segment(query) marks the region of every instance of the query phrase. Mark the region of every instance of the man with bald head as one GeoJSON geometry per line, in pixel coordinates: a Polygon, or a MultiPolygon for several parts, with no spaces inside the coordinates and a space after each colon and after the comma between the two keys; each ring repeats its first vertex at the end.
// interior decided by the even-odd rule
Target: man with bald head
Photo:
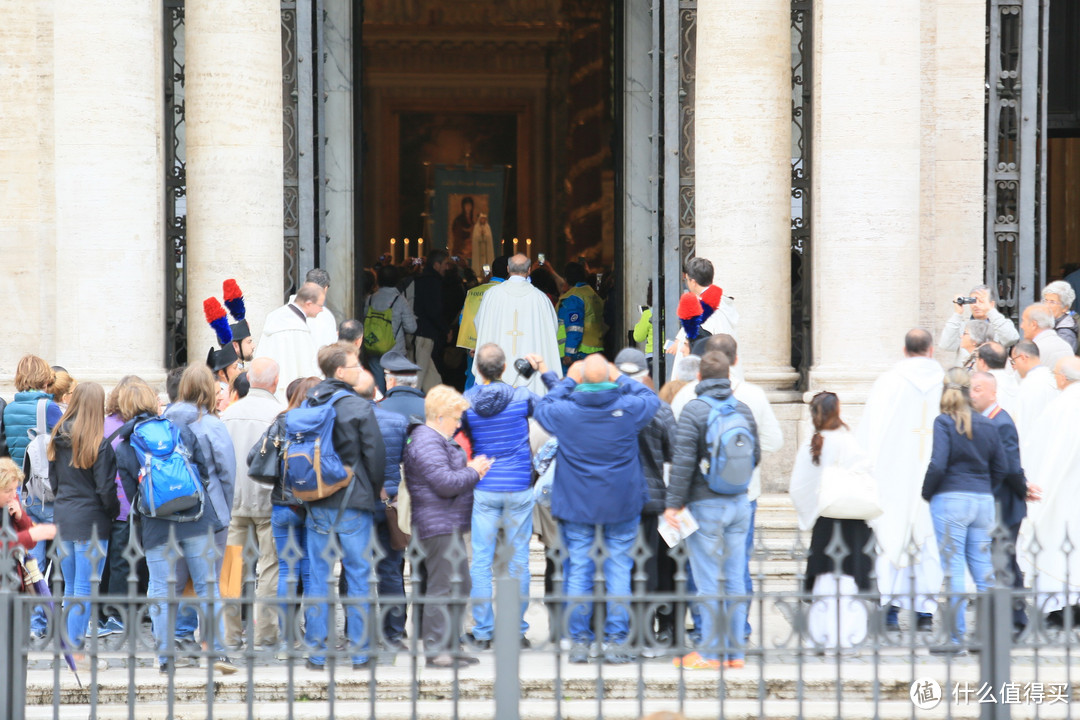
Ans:
{"type": "MultiPolygon", "coordinates": [[[[265,357],[256,357],[248,367],[249,393],[226,409],[221,416],[233,444],[237,467],[231,519],[229,525],[227,545],[245,547],[252,533],[259,548],[259,556],[256,566],[256,584],[257,612],[249,613],[249,622],[255,622],[255,641],[257,646],[276,647],[279,635],[278,619],[273,599],[278,593],[278,562],[272,523],[271,487],[255,482],[248,474],[247,458],[250,450],[284,408],[274,395],[278,384],[279,367],[275,360],[265,357]]],[[[226,646],[237,647],[243,638],[239,608],[230,608],[225,617],[226,646]]],[[[280,508],[287,512],[293,512],[287,508],[280,508]]]]}
{"type": "MultiPolygon", "coordinates": [[[[1059,611],[1067,604],[1075,606],[1080,589],[1080,552],[1073,552],[1067,557],[1063,550],[1067,536],[1074,545],[1080,537],[1080,514],[1075,510],[1080,504],[1080,443],[1076,443],[1076,428],[1080,426],[1080,358],[1068,357],[1058,361],[1053,369],[1060,391],[1059,395],[1049,403],[1022,444],[1022,455],[1028,476],[1042,491],[1042,502],[1030,504],[1028,510],[1029,520],[1023,531],[1029,542],[1034,538],[1042,549],[1037,556],[1026,558],[1030,564],[1028,570],[1039,607],[1045,611],[1059,611]]],[[[1051,615],[1050,623],[1060,625],[1062,620],[1060,611],[1051,615]]]]}
{"type": "MultiPolygon", "coordinates": [[[[980,371],[972,374],[970,385],[970,398],[973,409],[991,420],[998,434],[1007,465],[1007,473],[1004,479],[992,487],[997,513],[997,523],[1008,531],[1008,541],[1004,548],[1010,562],[1013,589],[1024,590],[1023,576],[1016,559],[1016,544],[1020,526],[1027,513],[1026,501],[1029,495],[1027,482],[1021,462],[1017,429],[1009,413],[998,403],[996,375],[980,371]]],[[[1023,600],[1018,598],[1013,600],[1013,630],[1017,635],[1027,626],[1027,617],[1023,600]]]]}
{"type": "Polygon", "coordinates": [[[1054,329],[1055,325],[1055,318],[1050,308],[1046,305],[1040,303],[1028,306],[1023,312],[1020,326],[1026,340],[1034,342],[1039,349],[1041,363],[1052,370],[1060,359],[1073,356],[1073,351],[1069,344],[1060,337],[1054,329]]]}
{"type": "Polygon", "coordinates": [[[256,356],[270,358],[276,361],[279,367],[279,384],[277,394],[279,401],[285,404],[285,389],[294,379],[311,376],[321,376],[317,361],[319,346],[308,319],[316,317],[322,311],[325,300],[325,290],[315,282],[304,282],[290,302],[268,314],[263,327],[263,333],[256,350],[256,356]]]}
{"type": "MultiPolygon", "coordinates": [[[[650,388],[625,376],[599,352],[571,365],[561,382],[553,371],[542,374],[551,391],[537,403],[533,417],[558,440],[551,510],[559,525],[568,554],[567,595],[577,598],[570,603],[569,631],[573,645],[568,659],[575,664],[589,662],[589,647],[595,637],[591,626],[594,563],[589,553],[599,531],[608,553],[603,569],[607,596],[630,596],[633,564],[630,552],[636,538],[639,519],[647,496],[647,487],[639,459],[638,436],[659,408],[660,400],[650,388]]],[[[604,629],[606,645],[604,660],[610,663],[625,663],[634,660],[628,646],[630,638],[629,608],[626,602],[609,602],[604,629]]]]}
{"type": "MultiPolygon", "coordinates": [[[[501,348],[506,358],[506,368],[501,379],[510,385],[527,387],[537,395],[545,395],[547,389],[538,372],[527,379],[520,376],[514,366],[514,361],[535,354],[554,372],[562,374],[557,338],[558,322],[554,307],[546,295],[528,282],[530,259],[522,254],[516,254],[507,261],[507,280],[489,289],[483,294],[475,319],[475,348],[492,342],[501,348]]],[[[473,370],[477,382],[483,382],[474,366],[473,370]]]]}

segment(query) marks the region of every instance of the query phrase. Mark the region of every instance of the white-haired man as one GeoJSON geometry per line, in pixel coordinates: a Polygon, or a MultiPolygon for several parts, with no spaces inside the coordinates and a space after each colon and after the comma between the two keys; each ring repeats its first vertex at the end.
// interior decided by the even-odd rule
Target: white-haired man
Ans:
{"type": "Polygon", "coordinates": [[[1052,371],[1041,363],[1039,347],[1033,342],[1028,340],[1022,340],[1011,349],[1011,363],[1020,377],[1017,412],[1014,419],[1022,441],[1026,438],[1045,408],[1059,393],[1052,371]]]}
{"type": "Polygon", "coordinates": [[[990,288],[981,284],[970,291],[969,296],[975,299],[974,303],[961,304],[954,301],[954,315],[949,318],[941,332],[938,347],[944,351],[957,353],[956,365],[963,365],[967,360],[970,353],[963,350],[961,343],[967,321],[972,319],[984,321],[990,325],[991,330],[989,339],[1008,347],[1017,342],[1020,336],[1011,320],[998,311],[994,302],[990,288]],[[970,305],[970,315],[967,309],[970,305]]]}
{"type": "Polygon", "coordinates": [[[1052,312],[1048,306],[1043,304],[1034,304],[1027,307],[1023,312],[1021,322],[1021,328],[1025,339],[1033,341],[1039,349],[1041,363],[1049,368],[1054,368],[1059,360],[1068,357],[1074,356],[1073,348],[1054,331],[1055,319],[1052,312]]]}
{"type": "Polygon", "coordinates": [[[1078,325],[1075,312],[1071,309],[1075,299],[1075,292],[1070,284],[1064,281],[1055,281],[1047,285],[1042,291],[1042,304],[1046,305],[1055,317],[1054,330],[1075,352],[1077,348],[1078,334],[1078,325]]]}

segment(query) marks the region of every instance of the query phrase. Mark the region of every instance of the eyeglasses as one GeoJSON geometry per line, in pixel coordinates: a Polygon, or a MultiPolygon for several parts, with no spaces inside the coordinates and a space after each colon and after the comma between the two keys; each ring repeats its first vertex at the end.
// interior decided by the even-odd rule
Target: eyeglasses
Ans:
{"type": "Polygon", "coordinates": [[[360,364],[356,364],[358,365],[348,366],[343,366],[342,369],[348,370],[360,368],[364,367],[360,364]]]}

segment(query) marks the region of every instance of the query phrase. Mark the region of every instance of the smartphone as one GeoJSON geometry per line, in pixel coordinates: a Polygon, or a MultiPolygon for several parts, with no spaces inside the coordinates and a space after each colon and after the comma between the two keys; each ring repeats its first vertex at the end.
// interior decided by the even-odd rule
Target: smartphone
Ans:
{"type": "Polygon", "coordinates": [[[486,275],[490,274],[491,269],[490,265],[485,264],[483,267],[484,274],[486,275]]]}
{"type": "Polygon", "coordinates": [[[538,256],[538,261],[540,265],[544,265],[546,260],[545,255],[544,253],[539,253],[538,256]]]}

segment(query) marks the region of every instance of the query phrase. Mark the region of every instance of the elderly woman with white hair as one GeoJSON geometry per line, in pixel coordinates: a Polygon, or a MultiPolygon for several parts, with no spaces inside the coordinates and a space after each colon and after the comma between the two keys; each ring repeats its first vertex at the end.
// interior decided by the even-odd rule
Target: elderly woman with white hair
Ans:
{"type": "Polygon", "coordinates": [[[1076,315],[1071,309],[1076,297],[1075,292],[1070,284],[1064,281],[1053,281],[1042,290],[1042,302],[1053,312],[1055,319],[1054,331],[1072,348],[1074,354],[1077,350],[1078,332],[1078,326],[1076,315]]]}

